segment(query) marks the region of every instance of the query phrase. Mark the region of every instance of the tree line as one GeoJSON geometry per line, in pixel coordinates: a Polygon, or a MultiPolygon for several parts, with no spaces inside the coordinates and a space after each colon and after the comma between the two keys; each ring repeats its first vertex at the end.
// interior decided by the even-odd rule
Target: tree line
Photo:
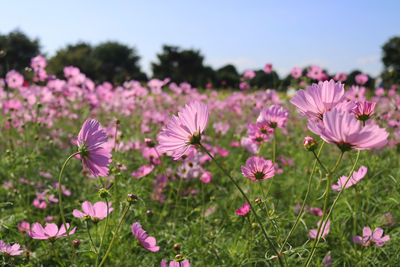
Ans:
{"type": "MultiPolygon", "coordinates": [[[[217,69],[205,65],[204,58],[200,50],[190,49],[183,49],[177,46],[163,45],[161,51],[157,55],[157,61],[151,63],[152,77],[148,77],[141,69],[139,62],[140,58],[136,48],[114,41],[107,41],[96,45],[92,45],[85,42],[79,42],[75,44],[69,44],[57,51],[54,56],[47,58],[48,62],[47,71],[59,77],[63,76],[63,67],[72,65],[77,67],[90,78],[97,82],[109,81],[115,84],[120,84],[127,80],[147,81],[151,78],[158,78],[163,79],[168,77],[175,82],[188,82],[197,87],[205,87],[209,85],[220,88],[237,88],[241,81],[241,75],[234,65],[229,64],[217,69]]],[[[40,54],[45,55],[41,49],[40,40],[32,39],[18,29],[7,34],[0,34],[0,77],[4,77],[8,70],[13,69],[23,71],[30,63],[31,58],[40,54]]],[[[381,75],[387,85],[400,84],[400,37],[393,37],[382,46],[383,54],[382,61],[385,67],[381,75]]],[[[279,77],[278,73],[273,70],[267,74],[264,70],[256,70],[254,78],[249,82],[251,86],[270,88],[286,88],[292,79],[289,73],[286,77],[279,77]]],[[[348,74],[347,84],[354,84],[354,77],[361,72],[356,70],[348,74]]],[[[307,68],[303,68],[304,75],[307,68]]],[[[370,79],[371,84],[374,79],[370,79]]]]}

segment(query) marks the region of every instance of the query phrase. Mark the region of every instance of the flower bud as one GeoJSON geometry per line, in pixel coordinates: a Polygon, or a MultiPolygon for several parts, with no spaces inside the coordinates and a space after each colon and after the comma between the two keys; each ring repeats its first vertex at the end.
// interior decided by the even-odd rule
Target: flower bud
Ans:
{"type": "Polygon", "coordinates": [[[174,259],[176,259],[174,260],[179,262],[184,260],[185,258],[183,255],[179,254],[177,255],[176,255],[174,259]]]}
{"type": "Polygon", "coordinates": [[[147,209],[146,214],[150,216],[154,214],[152,210],[148,210],[147,209]]]}
{"type": "Polygon", "coordinates": [[[91,217],[88,215],[87,215],[83,217],[83,221],[87,222],[91,221],[91,217]]]}
{"type": "Polygon", "coordinates": [[[352,110],[358,120],[360,120],[364,122],[371,118],[375,111],[376,102],[371,102],[365,101],[363,102],[357,102],[355,107],[352,110]]]}
{"type": "Polygon", "coordinates": [[[304,140],[304,148],[308,151],[314,151],[317,147],[317,141],[313,138],[309,136],[306,136],[304,140]]]}
{"type": "Polygon", "coordinates": [[[138,198],[137,195],[133,194],[128,194],[127,199],[127,200],[129,204],[133,204],[133,203],[137,202],[138,198]]]}
{"type": "Polygon", "coordinates": [[[100,198],[105,198],[103,199],[110,198],[111,195],[110,194],[108,190],[104,188],[100,188],[102,189],[99,189],[98,194],[100,198]]]}
{"type": "Polygon", "coordinates": [[[173,249],[177,251],[181,249],[180,248],[179,244],[174,244],[173,248],[175,248],[173,249]]]}
{"type": "Polygon", "coordinates": [[[262,202],[262,199],[260,198],[256,198],[258,199],[255,199],[254,203],[255,201],[255,204],[258,204],[262,202]]]}
{"type": "Polygon", "coordinates": [[[145,138],[145,143],[147,147],[155,147],[155,143],[149,138],[145,138]]]}
{"type": "Polygon", "coordinates": [[[76,240],[73,240],[72,245],[73,243],[74,247],[78,248],[80,245],[80,241],[78,239],[74,239],[76,240]]]}

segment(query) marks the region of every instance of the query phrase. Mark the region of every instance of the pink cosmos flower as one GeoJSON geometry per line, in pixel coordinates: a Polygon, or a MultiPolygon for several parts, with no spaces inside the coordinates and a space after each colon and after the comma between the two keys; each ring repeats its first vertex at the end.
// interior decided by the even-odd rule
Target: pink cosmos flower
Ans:
{"type": "Polygon", "coordinates": [[[354,85],[350,87],[350,88],[345,94],[345,96],[348,100],[358,102],[364,102],[366,99],[365,94],[366,88],[364,87],[356,86],[354,85]]]}
{"type": "MultiPolygon", "coordinates": [[[[67,189],[64,185],[61,185],[61,190],[62,194],[66,195],[64,196],[69,196],[71,195],[71,191],[67,189]]],[[[53,186],[56,188],[60,187],[59,186],[59,184],[60,183],[57,182],[53,183],[53,186]]]]}
{"type": "Polygon", "coordinates": [[[291,71],[291,76],[296,79],[301,77],[302,75],[302,69],[299,67],[294,67],[291,71]]]}
{"type": "Polygon", "coordinates": [[[247,134],[252,141],[260,145],[262,142],[266,142],[271,138],[270,134],[273,133],[274,129],[269,126],[266,122],[261,122],[257,124],[255,124],[251,123],[247,124],[248,130],[247,129],[247,134]]]}
{"type": "Polygon", "coordinates": [[[95,177],[100,176],[107,176],[109,171],[108,167],[111,161],[111,155],[108,149],[105,148],[105,144],[107,143],[107,135],[105,130],[101,128],[100,124],[97,120],[93,119],[87,119],[84,123],[78,135],[77,139],[77,143],[79,147],[80,157],[82,160],[82,164],[88,168],[89,170],[95,177]]]}
{"type": "Polygon", "coordinates": [[[9,244],[5,244],[3,240],[0,240],[0,252],[13,256],[22,254],[23,252],[23,250],[20,250],[20,245],[16,243],[16,244],[13,245],[9,244]]]}
{"type": "Polygon", "coordinates": [[[161,267],[190,267],[190,265],[189,260],[186,259],[180,262],[175,261],[171,261],[168,266],[164,259],[162,259],[161,263],[161,267]]]}
{"type": "Polygon", "coordinates": [[[290,102],[294,105],[299,109],[300,113],[306,116],[312,120],[322,120],[324,113],[332,109],[345,100],[344,93],[344,85],[339,82],[336,83],[332,80],[328,81],[320,82],[317,84],[312,84],[312,86],[308,86],[305,91],[301,89],[297,92],[297,94],[291,98],[290,102]]]}
{"type": "Polygon", "coordinates": [[[327,267],[331,267],[331,252],[329,251],[324,258],[322,263],[327,267]]]}
{"type": "Polygon", "coordinates": [[[251,89],[251,86],[245,81],[244,81],[239,84],[239,88],[244,91],[251,89]]]}
{"type": "MultiPolygon", "coordinates": [[[[74,217],[83,219],[85,216],[89,216],[94,221],[99,221],[107,217],[107,204],[103,202],[96,202],[93,206],[91,202],[87,201],[86,201],[82,203],[82,208],[83,212],[80,211],[76,209],[74,209],[72,213],[74,217]]],[[[113,210],[113,208],[111,208],[111,203],[108,203],[109,210],[108,211],[110,214],[113,210]]]]}
{"type": "Polygon", "coordinates": [[[155,165],[159,165],[161,162],[159,155],[155,147],[144,147],[142,151],[142,156],[146,158],[149,162],[155,165]]]}
{"type": "Polygon", "coordinates": [[[45,178],[49,179],[53,178],[52,174],[50,174],[50,173],[39,170],[39,175],[45,178]]]}
{"type": "Polygon", "coordinates": [[[277,127],[281,128],[285,128],[288,117],[289,116],[288,112],[279,105],[274,105],[263,109],[257,119],[257,125],[267,125],[272,128],[276,128],[277,127]]]}
{"type": "Polygon", "coordinates": [[[241,144],[237,141],[232,141],[230,144],[231,147],[239,147],[240,145],[241,144]]]}
{"type": "Polygon", "coordinates": [[[157,137],[159,144],[157,148],[160,153],[166,152],[170,152],[175,160],[179,159],[188,152],[189,148],[193,145],[200,144],[201,136],[207,125],[209,117],[208,106],[198,101],[187,103],[182,111],[178,112],[178,116],[173,115],[167,125],[157,137]]]}
{"type": "Polygon", "coordinates": [[[342,73],[340,72],[336,74],[333,78],[335,81],[345,82],[347,79],[347,75],[344,73],[342,73]]]}
{"type": "Polygon", "coordinates": [[[135,222],[131,227],[131,230],[133,234],[141,244],[144,248],[152,252],[156,252],[158,251],[160,247],[158,246],[156,246],[156,239],[153,237],[147,235],[146,231],[143,230],[141,225],[139,222],[135,222]]]}
{"type": "Polygon", "coordinates": [[[63,73],[64,71],[64,76],[68,79],[78,76],[80,73],[80,72],[79,68],[71,66],[66,66],[65,68],[64,66],[63,73]]]}
{"type": "MultiPolygon", "coordinates": [[[[34,223],[31,227],[30,236],[34,239],[43,239],[41,240],[50,239],[54,239],[58,237],[68,236],[67,235],[66,230],[63,223],[59,230],[58,226],[54,223],[46,224],[45,228],[44,229],[40,223],[34,223]]],[[[76,227],[73,228],[73,229],[69,231],[69,235],[71,235],[75,233],[76,227]]],[[[71,229],[69,223],[66,223],[67,229],[71,229]]]]}
{"type": "Polygon", "coordinates": [[[363,230],[363,236],[354,236],[353,238],[353,242],[360,244],[364,246],[368,246],[372,243],[371,242],[375,243],[375,246],[382,247],[389,239],[390,241],[390,236],[386,235],[382,237],[383,233],[383,229],[379,228],[376,228],[373,233],[369,227],[364,227],[363,230]]]}
{"type": "Polygon", "coordinates": [[[54,221],[54,217],[52,216],[48,216],[44,218],[44,221],[47,222],[54,221]]]}
{"type": "Polygon", "coordinates": [[[30,233],[30,226],[29,222],[23,221],[17,224],[18,225],[18,229],[20,233],[24,233],[24,232],[28,234],[30,233]]]}
{"type": "Polygon", "coordinates": [[[5,114],[9,112],[10,110],[13,111],[19,110],[23,107],[22,106],[21,102],[17,99],[11,99],[8,101],[4,101],[3,105],[3,109],[5,114]]]}
{"type": "Polygon", "coordinates": [[[264,72],[267,73],[271,73],[272,71],[273,65],[271,63],[267,63],[264,68],[264,72]]]}
{"type": "Polygon", "coordinates": [[[256,75],[254,71],[252,70],[246,70],[243,75],[243,78],[249,79],[249,80],[253,79],[256,75]]]}
{"type": "Polygon", "coordinates": [[[47,61],[46,60],[42,55],[39,55],[31,59],[31,64],[30,64],[33,70],[35,70],[35,71],[44,69],[47,65],[47,61]]]}
{"type": "Polygon", "coordinates": [[[216,133],[218,133],[224,135],[227,133],[230,128],[230,124],[227,122],[218,122],[213,124],[213,128],[215,129],[216,133]]]}
{"type": "Polygon", "coordinates": [[[357,84],[364,85],[366,82],[367,84],[368,79],[369,79],[367,75],[361,74],[359,74],[355,76],[355,80],[357,84]]]}
{"type": "Polygon", "coordinates": [[[381,147],[387,144],[387,138],[389,134],[386,130],[373,123],[368,124],[363,127],[361,124],[352,113],[334,108],[333,110],[325,112],[324,117],[322,122],[315,122],[309,121],[308,128],[316,134],[320,135],[322,139],[328,143],[336,144],[342,151],[347,151],[351,149],[363,150],[370,149],[377,147],[381,147]]]}
{"type": "Polygon", "coordinates": [[[379,88],[374,91],[375,95],[379,97],[384,96],[385,92],[384,88],[379,88]]]}
{"type": "Polygon", "coordinates": [[[141,178],[146,176],[150,173],[151,173],[154,168],[154,166],[152,165],[142,165],[144,166],[140,166],[137,172],[132,172],[131,175],[136,178],[141,178]]]}
{"type": "Polygon", "coordinates": [[[59,200],[52,194],[48,195],[48,191],[47,190],[43,192],[36,192],[36,196],[38,196],[34,199],[33,204],[34,206],[40,209],[45,209],[50,202],[57,203],[58,203],[59,200]]]}
{"type": "Polygon", "coordinates": [[[359,102],[356,103],[356,107],[352,109],[352,111],[355,115],[357,119],[362,121],[366,121],[371,118],[375,111],[376,102],[371,102],[365,101],[361,103],[359,102]]]}
{"type": "MultiPolygon", "coordinates": [[[[364,178],[367,172],[367,167],[365,166],[361,166],[358,171],[354,171],[353,174],[346,185],[345,188],[348,188],[359,182],[362,178],[364,178]]],[[[343,176],[342,175],[339,179],[337,184],[333,184],[332,186],[332,190],[336,191],[340,191],[343,187],[348,178],[349,177],[343,176]]]]}
{"type": "Polygon", "coordinates": [[[311,65],[307,70],[307,77],[308,77],[314,80],[320,80],[323,73],[323,69],[320,67],[315,65],[311,65]]]}
{"type": "Polygon", "coordinates": [[[14,70],[10,70],[6,75],[5,81],[10,88],[14,88],[14,89],[18,88],[22,86],[24,82],[24,78],[23,75],[18,72],[14,70]]]}
{"type": "Polygon", "coordinates": [[[253,157],[248,158],[246,162],[246,166],[241,166],[242,172],[243,175],[248,178],[252,181],[254,182],[259,181],[263,181],[272,177],[275,175],[275,170],[273,164],[271,160],[266,160],[262,157],[256,156],[251,156],[253,157]]]}
{"type": "Polygon", "coordinates": [[[250,205],[246,202],[245,201],[244,205],[235,211],[237,215],[242,216],[243,216],[250,212],[250,205]]]}
{"type": "MultiPolygon", "coordinates": [[[[322,228],[319,234],[319,236],[324,238],[328,235],[330,228],[330,221],[328,218],[328,222],[327,220],[324,231],[322,233],[322,228]]],[[[319,226],[320,228],[321,221],[321,220],[317,223],[318,227],[317,229],[313,229],[309,231],[309,237],[313,239],[315,239],[317,236],[319,226]]],[[[324,226],[323,224],[322,227],[324,226]]]]}
{"type": "Polygon", "coordinates": [[[246,149],[249,153],[253,154],[257,154],[258,152],[259,147],[256,142],[254,142],[251,138],[243,137],[242,136],[240,143],[241,146],[246,149]]]}
{"type": "Polygon", "coordinates": [[[315,207],[311,207],[313,208],[310,208],[309,212],[318,216],[322,216],[323,215],[323,211],[320,209],[315,207]]]}
{"type": "Polygon", "coordinates": [[[210,172],[206,171],[204,171],[201,176],[200,179],[202,182],[207,184],[211,182],[212,178],[212,174],[210,172]]]}

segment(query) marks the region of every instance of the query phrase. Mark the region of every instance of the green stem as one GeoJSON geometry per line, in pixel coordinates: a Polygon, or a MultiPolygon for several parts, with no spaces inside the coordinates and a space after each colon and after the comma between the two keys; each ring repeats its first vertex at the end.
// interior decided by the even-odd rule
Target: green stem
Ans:
{"type": "Polygon", "coordinates": [[[86,224],[89,238],[90,244],[91,247],[96,254],[97,254],[97,251],[91,236],[90,232],[89,225],[88,221],[86,221],[86,224]]]}
{"type": "MultiPolygon", "coordinates": [[[[358,194],[357,187],[354,188],[355,192],[355,198],[356,198],[354,202],[353,217],[353,235],[354,237],[357,233],[356,231],[357,223],[357,212],[358,206],[357,204],[359,200],[358,198],[358,194]]],[[[357,243],[353,242],[353,247],[355,251],[356,249],[356,244],[357,243]]]]}
{"type": "MultiPolygon", "coordinates": [[[[115,210],[114,212],[116,215],[119,208],[119,195],[118,191],[119,175],[120,171],[118,167],[118,169],[114,175],[114,185],[113,183],[114,190],[113,188],[114,194],[114,208],[115,210]]],[[[115,129],[114,140],[114,144],[112,153],[113,157],[113,162],[116,169],[117,167],[116,160],[115,160],[117,143],[117,137],[119,124],[117,123],[116,122],[115,129]]],[[[108,213],[107,215],[107,220],[108,218],[108,213]]],[[[103,187],[106,188],[106,186],[103,187]]]]}
{"type": "Polygon", "coordinates": [[[95,222],[96,236],[95,240],[96,244],[95,242],[96,248],[98,245],[98,238],[99,240],[98,235],[98,222],[97,221],[95,222]]]}
{"type": "Polygon", "coordinates": [[[266,214],[265,215],[270,223],[271,223],[274,229],[275,233],[279,238],[280,235],[276,222],[272,219],[270,217],[269,209],[267,204],[266,201],[267,200],[266,195],[264,192],[263,187],[261,183],[263,182],[259,181],[258,181],[260,188],[262,192],[263,199],[262,201],[264,204],[265,210],[260,206],[262,211],[266,214]]]}
{"type": "Polygon", "coordinates": [[[201,218],[201,236],[203,236],[203,228],[205,213],[205,202],[204,187],[204,183],[200,181],[201,185],[201,195],[202,201],[201,218]]]}
{"type": "MultiPolygon", "coordinates": [[[[327,216],[325,223],[323,223],[323,230],[325,229],[328,218],[329,219],[332,212],[337,202],[346,186],[352,176],[358,162],[360,154],[360,150],[358,150],[356,160],[352,167],[352,168],[349,174],[348,178],[339,192],[332,205],[327,216]]],[[[312,257],[315,251],[312,251],[310,254],[310,262],[312,257]]],[[[317,245],[319,241],[319,239],[318,238],[317,245]]],[[[306,266],[308,266],[307,264],[306,266]]],[[[322,226],[322,223],[321,224],[322,226]]]]}
{"type": "Polygon", "coordinates": [[[107,207],[107,214],[105,227],[103,231],[103,234],[101,238],[100,245],[96,258],[96,262],[95,265],[96,267],[98,266],[98,262],[100,254],[102,248],[103,242],[104,241],[107,230],[107,228],[109,220],[109,203],[107,198],[105,198],[107,207]]]}
{"type": "Polygon", "coordinates": [[[59,204],[60,213],[62,220],[63,224],[65,228],[69,242],[70,243],[73,250],[74,252],[74,247],[71,241],[70,234],[69,236],[70,227],[67,229],[66,221],[64,215],[62,203],[62,185],[61,183],[62,175],[67,164],[73,157],[79,154],[79,152],[75,152],[68,157],[64,163],[60,171],[58,179],[58,186],[59,204]]]}
{"type": "Polygon", "coordinates": [[[276,152],[277,148],[276,135],[276,129],[275,127],[273,134],[273,154],[272,161],[275,165],[276,159],[276,152]]]}
{"type": "Polygon", "coordinates": [[[262,194],[263,199],[262,203],[263,201],[265,208],[268,213],[266,215],[268,216],[269,214],[269,210],[266,202],[267,200],[266,194],[264,192],[263,187],[261,181],[258,181],[259,186],[262,194]]]}
{"type": "MultiPolygon", "coordinates": [[[[281,247],[280,252],[282,252],[284,248],[290,237],[296,228],[300,220],[303,215],[303,213],[305,206],[306,202],[308,198],[311,187],[312,178],[316,170],[317,160],[317,158],[314,162],[312,170],[309,177],[307,189],[306,194],[303,201],[301,208],[296,219],[295,223],[292,227],[284,241],[281,247]]],[[[319,156],[325,143],[326,142],[323,142],[319,149],[317,157],[318,156],[319,156]]]]}
{"type": "Polygon", "coordinates": [[[281,257],[282,256],[278,251],[273,243],[269,237],[265,229],[264,228],[262,223],[253,206],[251,202],[246,195],[239,185],[232,177],[219,163],[209,152],[200,142],[199,144],[200,146],[207,154],[216,164],[234,184],[240,192],[247,202],[249,204],[250,208],[254,215],[258,223],[259,224],[263,234],[269,244],[269,245],[273,250],[278,259],[280,265],[284,267],[284,264],[281,257]]]}
{"type": "Polygon", "coordinates": [[[325,173],[329,173],[328,169],[326,168],[324,164],[320,161],[319,156],[315,153],[314,149],[312,152],[318,162],[323,169],[324,169],[325,173]]]}
{"type": "Polygon", "coordinates": [[[336,172],[336,170],[340,164],[341,161],[343,157],[344,153],[342,150],[337,161],[335,165],[331,171],[327,173],[326,178],[327,176],[327,184],[325,193],[325,197],[323,209],[323,214],[321,220],[321,222],[318,228],[317,234],[313,244],[313,246],[309,255],[306,261],[305,266],[308,266],[310,263],[314,253],[315,253],[316,247],[322,235],[323,231],[320,230],[325,230],[326,223],[328,219],[329,218],[325,218],[326,214],[329,195],[330,190],[331,186],[331,179],[332,175],[336,172]]]}
{"type": "MultiPolygon", "coordinates": [[[[120,175],[118,170],[116,174],[114,176],[114,182],[113,187],[114,187],[113,191],[114,195],[114,200],[113,204],[114,208],[114,212],[116,215],[119,211],[119,199],[118,186],[120,175]]],[[[104,188],[106,188],[105,186],[104,188]]],[[[108,216],[107,217],[108,219],[108,216]]]]}
{"type": "Polygon", "coordinates": [[[121,218],[119,223],[116,228],[112,239],[107,250],[105,255],[99,265],[99,267],[101,267],[107,258],[110,252],[116,237],[127,213],[129,209],[130,205],[128,204],[126,207],[124,212],[121,218]]]}
{"type": "Polygon", "coordinates": [[[247,243],[249,247],[249,260],[251,259],[252,253],[252,245],[253,233],[251,223],[249,217],[250,216],[245,216],[247,220],[248,224],[248,228],[250,233],[250,240],[247,240],[248,243],[247,243]]]}

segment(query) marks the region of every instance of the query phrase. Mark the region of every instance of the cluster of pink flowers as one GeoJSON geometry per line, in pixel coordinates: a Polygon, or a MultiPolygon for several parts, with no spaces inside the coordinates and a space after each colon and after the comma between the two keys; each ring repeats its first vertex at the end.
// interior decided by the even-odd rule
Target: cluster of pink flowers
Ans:
{"type": "Polygon", "coordinates": [[[336,83],[332,80],[323,82],[307,87],[306,91],[301,90],[291,99],[291,103],[295,105],[303,115],[307,116],[309,120],[308,127],[315,134],[320,135],[322,139],[328,143],[336,144],[342,151],[347,151],[351,149],[363,150],[386,146],[389,134],[385,129],[381,128],[372,120],[368,120],[364,126],[356,117],[364,116],[364,112],[356,115],[351,111],[357,107],[356,103],[346,101],[344,90],[344,86],[339,82],[336,83]]]}

